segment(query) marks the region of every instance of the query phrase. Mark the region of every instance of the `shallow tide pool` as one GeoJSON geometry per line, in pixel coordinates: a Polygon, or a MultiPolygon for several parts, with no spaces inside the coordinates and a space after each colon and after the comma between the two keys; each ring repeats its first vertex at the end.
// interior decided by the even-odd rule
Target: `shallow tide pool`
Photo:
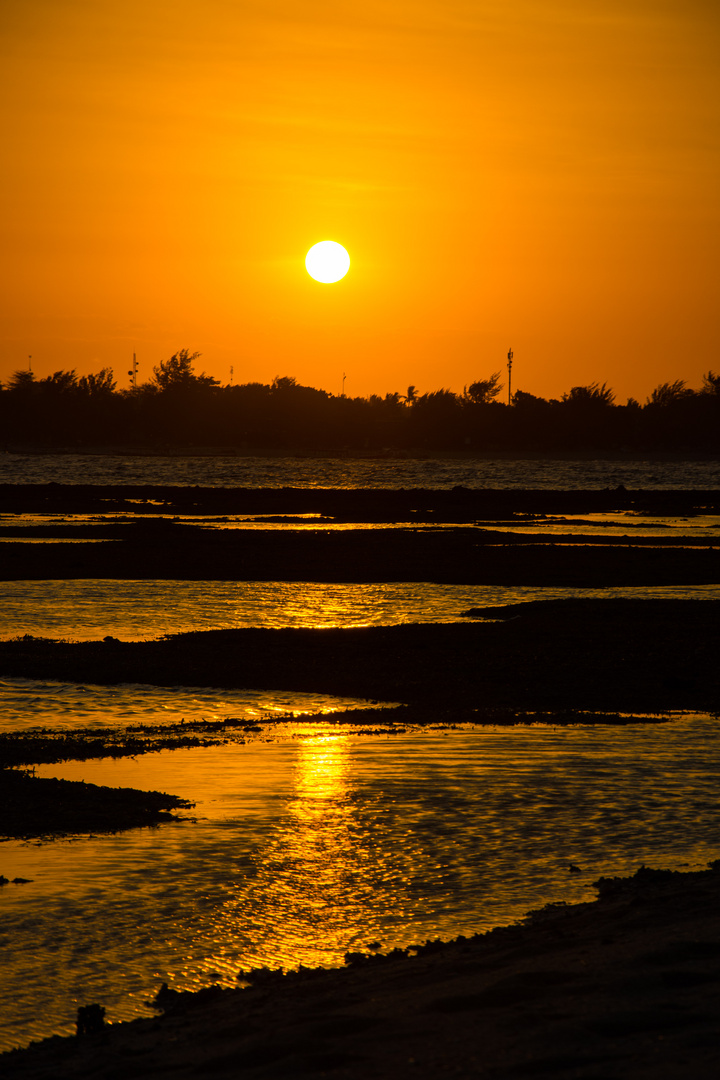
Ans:
{"type": "Polygon", "coordinates": [[[592,899],[590,883],[602,875],[632,872],[640,865],[697,868],[720,854],[720,808],[716,780],[720,766],[718,719],[706,715],[678,716],[668,723],[619,727],[531,727],[398,730],[396,734],[363,733],[342,726],[298,720],[264,729],[243,745],[158,752],[134,759],[39,766],[40,775],[168,791],[196,802],[184,821],[120,834],[39,844],[7,842],[0,846],[0,873],[33,881],[0,890],[4,985],[0,1047],[19,1045],[52,1032],[71,1032],[77,1005],[100,1002],[112,1021],[148,1013],[147,1003],[164,980],[176,988],[196,988],[214,981],[233,986],[241,968],[342,964],[344,953],[380,942],[385,950],[437,937],[448,938],[505,924],[548,902],[592,899]]]}

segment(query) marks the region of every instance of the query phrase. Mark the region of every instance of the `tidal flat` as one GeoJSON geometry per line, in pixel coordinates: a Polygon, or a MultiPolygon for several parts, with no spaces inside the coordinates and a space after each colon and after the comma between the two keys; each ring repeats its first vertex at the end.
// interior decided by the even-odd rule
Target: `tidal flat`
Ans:
{"type": "MultiPolygon", "coordinates": [[[[720,936],[716,868],[703,875],[642,876],[629,887],[603,888],[600,903],[547,912],[522,926],[385,960],[356,955],[342,971],[250,975],[251,990],[206,992],[194,997],[165,995],[160,1018],[110,1026],[81,1040],[54,1040],[8,1056],[9,1076],[111,1075],[119,1057],[132,1059],[135,1074],[233,1074],[240,1066],[247,1075],[430,1076],[451,1065],[458,1075],[521,1075],[529,1058],[540,1077],[571,1069],[575,1075],[679,1076],[690,1052],[699,1071],[718,1053],[710,1022],[720,936]],[[698,934],[707,947],[700,962],[695,949],[698,934]],[[332,999],[324,1026],[318,1018],[332,999]]],[[[402,725],[628,724],[670,722],[669,713],[690,710],[716,714],[720,697],[718,600],[583,599],[467,608],[455,623],[318,629],[224,629],[174,634],[151,641],[62,641],[24,636],[0,642],[0,673],[7,678],[75,680],[103,685],[133,684],[303,691],[395,703],[399,707],[340,714],[333,722],[400,729],[402,725]]],[[[718,584],[718,544],[674,529],[665,537],[613,534],[596,526],[557,528],[557,515],[626,513],[693,518],[719,509],[714,493],[623,492],[494,494],[416,492],[339,500],[275,491],[270,495],[165,491],[59,491],[12,491],[2,505],[14,514],[51,513],[94,514],[102,509],[129,515],[127,521],[36,522],[21,535],[5,535],[2,577],[9,580],[85,577],[117,581],[132,557],[141,577],[318,581],[414,580],[555,584],[678,586],[718,584]],[[278,528],[231,529],[172,519],[191,504],[190,514],[279,515],[278,528]],[[295,527],[300,513],[320,514],[345,528],[295,527]],[[362,521],[383,529],[347,528],[362,521]]],[[[211,745],[245,737],[243,728],[226,724],[192,730],[122,733],[91,743],[98,735],[48,733],[3,741],[3,764],[23,767],[47,760],[132,755],[161,745],[211,745]]]]}

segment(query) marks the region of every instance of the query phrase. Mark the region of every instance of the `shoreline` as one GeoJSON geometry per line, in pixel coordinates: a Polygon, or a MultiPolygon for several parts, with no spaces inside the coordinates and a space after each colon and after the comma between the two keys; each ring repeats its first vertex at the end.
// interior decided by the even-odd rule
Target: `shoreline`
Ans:
{"type": "Polygon", "coordinates": [[[720,1003],[720,859],[707,870],[682,873],[642,868],[630,878],[599,879],[597,901],[574,905],[550,905],[514,925],[450,943],[434,942],[388,955],[350,954],[343,969],[241,973],[247,989],[157,994],[162,1016],[107,1025],[81,1038],[57,1036],[1,1056],[7,1080],[133,1076],[286,1078],[293,1075],[358,1080],[442,1076],[505,1078],[622,1077],[631,1080],[684,1080],[690,1075],[712,1075],[720,1053],[716,1020],[720,1003]]]}
{"type": "Polygon", "coordinates": [[[530,449],[460,450],[425,450],[418,447],[406,449],[392,447],[370,451],[347,449],[274,448],[242,446],[199,446],[167,445],[159,446],[103,445],[74,447],[69,445],[41,446],[34,444],[4,445],[0,452],[12,456],[69,456],[186,457],[227,457],[277,459],[384,460],[493,461],[649,461],[653,462],[720,461],[718,452],[704,452],[697,450],[646,450],[599,449],[543,451],[530,449]]]}

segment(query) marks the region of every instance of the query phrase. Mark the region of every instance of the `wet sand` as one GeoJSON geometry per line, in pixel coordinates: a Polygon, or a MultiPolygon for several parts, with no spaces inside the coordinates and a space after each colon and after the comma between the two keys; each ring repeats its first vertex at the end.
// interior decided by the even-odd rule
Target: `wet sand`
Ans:
{"type": "Polygon", "coordinates": [[[676,1080],[714,1075],[720,1058],[720,870],[692,874],[642,871],[630,879],[601,881],[597,903],[547,908],[525,923],[453,943],[428,945],[415,956],[376,957],[354,954],[346,969],[289,974],[249,973],[250,989],[205,991],[195,995],[159,995],[166,1010],[160,1017],[111,1026],[79,1039],[57,1037],[2,1056],[3,1073],[7,1080],[143,1077],[326,1077],[356,1080],[423,1077],[558,1078],[676,1080]]]}

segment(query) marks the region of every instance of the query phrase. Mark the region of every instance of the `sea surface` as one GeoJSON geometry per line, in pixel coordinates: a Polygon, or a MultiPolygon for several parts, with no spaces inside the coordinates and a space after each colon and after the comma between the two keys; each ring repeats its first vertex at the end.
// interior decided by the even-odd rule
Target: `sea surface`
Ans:
{"type": "MultiPolygon", "coordinates": [[[[225,746],[38,767],[37,774],[171,792],[196,803],[177,823],[106,836],[0,843],[0,874],[11,881],[0,889],[0,1049],[72,1030],[77,1006],[99,1001],[113,1021],[153,1012],[147,1004],[163,981],[178,989],[235,983],[242,968],[342,964],[345,952],[380,946],[383,950],[503,925],[546,903],[591,899],[597,877],[632,872],[640,865],[697,868],[720,855],[718,718],[705,715],[676,715],[667,722],[613,727],[387,728],[387,713],[367,729],[343,724],[336,712],[377,703],[312,694],[131,685],[113,686],[0,678],[0,731],[95,729],[232,717],[253,720],[260,730],[225,746]]],[[[573,596],[718,597],[720,586],[598,590],[448,586],[421,583],[355,584],[130,581],[17,581],[0,583],[0,639],[26,634],[74,640],[142,640],[189,630],[253,626],[354,626],[456,621],[467,608],[573,596]]],[[[486,487],[563,489],[720,487],[717,461],[423,460],[2,454],[0,483],[153,484],[259,487],[486,487]]],[[[717,543],[718,518],[698,516],[689,521],[592,515],[542,522],[542,530],[665,537],[673,532],[717,543]]],[[[254,527],[253,521],[206,520],[205,527],[254,527]]],[[[33,523],[21,517],[5,525],[33,523]]]]}
{"type": "Polygon", "coordinates": [[[363,699],[308,692],[197,687],[164,687],[133,683],[106,685],[6,677],[0,679],[0,734],[50,728],[55,731],[81,730],[99,732],[140,725],[160,726],[198,721],[214,722],[235,719],[252,722],[310,714],[332,714],[338,711],[372,707],[374,703],[363,699]]]}
{"type": "Polygon", "coordinates": [[[311,582],[257,582],[145,580],[74,580],[0,581],[0,640],[26,635],[67,640],[101,640],[108,635],[125,641],[152,640],[166,635],[192,631],[254,627],[341,628],[419,623],[445,623],[462,621],[462,612],[474,607],[505,606],[535,600],[595,598],[720,599],[720,585],[645,587],[566,588],[552,587],[446,585],[429,583],[326,584],[311,582]]]}
{"type": "Polygon", "coordinates": [[[109,836],[40,843],[6,842],[0,846],[0,873],[32,880],[0,889],[2,975],[0,1047],[7,1048],[53,1033],[72,1033],[78,1005],[101,1002],[112,1022],[153,1012],[147,1005],[164,981],[176,989],[236,984],[239,972],[265,965],[272,968],[341,965],[347,951],[386,950],[506,925],[548,902],[576,902],[595,898],[591,883],[600,877],[633,872],[641,865],[697,869],[720,855],[719,720],[707,715],[678,715],[669,722],[618,727],[551,727],[399,729],[393,734],[297,719],[264,728],[242,745],[157,752],[133,759],[38,766],[38,775],[173,792],[196,802],[181,822],[109,836]]]}
{"type": "Polygon", "coordinates": [[[109,454],[20,454],[0,453],[0,483],[37,484],[43,483],[129,485],[139,484],[222,487],[275,488],[451,488],[459,485],[471,488],[525,488],[583,490],[614,488],[622,485],[629,489],[714,489],[720,486],[720,460],[640,460],[548,458],[424,458],[248,457],[229,455],[181,455],[153,456],[109,454]]]}

